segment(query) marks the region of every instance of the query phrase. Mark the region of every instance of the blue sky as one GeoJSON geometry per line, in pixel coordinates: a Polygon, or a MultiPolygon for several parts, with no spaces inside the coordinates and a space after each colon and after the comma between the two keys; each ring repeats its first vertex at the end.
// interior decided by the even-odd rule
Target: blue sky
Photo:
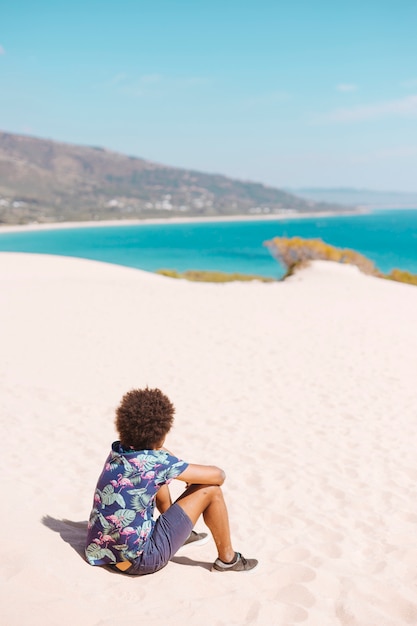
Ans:
{"type": "Polygon", "coordinates": [[[278,187],[366,187],[376,189],[417,191],[417,4],[415,0],[288,1],[184,0],[144,2],[140,0],[75,0],[65,2],[58,0],[0,0],[0,130],[76,143],[100,146],[163,163],[263,182],[278,187]]]}

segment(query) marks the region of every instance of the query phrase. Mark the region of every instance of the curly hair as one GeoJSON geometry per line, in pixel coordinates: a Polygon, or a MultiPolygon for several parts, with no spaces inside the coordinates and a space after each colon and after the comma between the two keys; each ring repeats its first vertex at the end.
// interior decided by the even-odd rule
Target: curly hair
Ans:
{"type": "Polygon", "coordinates": [[[173,423],[175,408],[169,399],[158,388],[152,389],[147,388],[143,389],[133,389],[124,395],[116,412],[115,424],[118,431],[121,443],[124,448],[132,448],[136,450],[151,449],[160,444],[170,430],[173,423]]]}

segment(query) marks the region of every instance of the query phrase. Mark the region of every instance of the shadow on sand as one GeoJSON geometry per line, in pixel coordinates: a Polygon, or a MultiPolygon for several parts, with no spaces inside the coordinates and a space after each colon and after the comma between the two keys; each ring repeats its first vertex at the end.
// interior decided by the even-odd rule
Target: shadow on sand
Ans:
{"type": "MultiPolygon", "coordinates": [[[[87,521],[74,521],[66,519],[57,519],[46,514],[42,519],[42,523],[51,530],[58,533],[64,541],[70,545],[85,562],[86,560],[84,551],[85,549],[85,543],[87,532],[87,521]]],[[[208,562],[193,560],[185,556],[173,556],[171,561],[178,564],[190,566],[198,566],[207,570],[211,569],[212,564],[208,562]]]]}
{"type": "Polygon", "coordinates": [[[210,571],[213,564],[210,562],[193,560],[187,557],[183,556],[173,556],[171,559],[172,562],[183,565],[192,566],[197,566],[210,571]]]}
{"type": "Polygon", "coordinates": [[[84,561],[86,561],[84,551],[87,532],[87,521],[82,521],[78,522],[65,519],[56,519],[46,514],[42,519],[42,523],[48,528],[60,534],[61,538],[73,548],[84,561]]]}

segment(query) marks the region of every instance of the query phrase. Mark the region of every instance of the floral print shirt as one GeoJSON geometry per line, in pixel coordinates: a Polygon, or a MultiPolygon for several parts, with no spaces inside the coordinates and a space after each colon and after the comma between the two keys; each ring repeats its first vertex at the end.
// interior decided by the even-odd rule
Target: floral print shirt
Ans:
{"type": "Polygon", "coordinates": [[[182,473],[189,464],[163,450],[124,450],[117,440],[113,445],[98,481],[94,496],[93,507],[90,515],[85,553],[88,561],[91,565],[99,565],[115,563],[124,560],[133,560],[142,553],[145,542],[150,536],[155,523],[153,516],[155,505],[155,496],[162,485],[167,484],[182,473]]]}

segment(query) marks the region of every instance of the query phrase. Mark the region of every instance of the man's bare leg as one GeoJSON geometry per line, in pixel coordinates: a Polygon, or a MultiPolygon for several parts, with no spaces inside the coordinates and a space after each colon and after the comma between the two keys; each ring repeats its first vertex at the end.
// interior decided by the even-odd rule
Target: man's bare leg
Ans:
{"type": "Polygon", "coordinates": [[[211,532],[217,548],[219,558],[226,563],[232,561],[235,556],[235,552],[232,547],[230,533],[228,514],[222,491],[220,487],[216,485],[191,485],[175,502],[181,507],[191,520],[194,526],[202,513],[205,522],[211,532]]]}

